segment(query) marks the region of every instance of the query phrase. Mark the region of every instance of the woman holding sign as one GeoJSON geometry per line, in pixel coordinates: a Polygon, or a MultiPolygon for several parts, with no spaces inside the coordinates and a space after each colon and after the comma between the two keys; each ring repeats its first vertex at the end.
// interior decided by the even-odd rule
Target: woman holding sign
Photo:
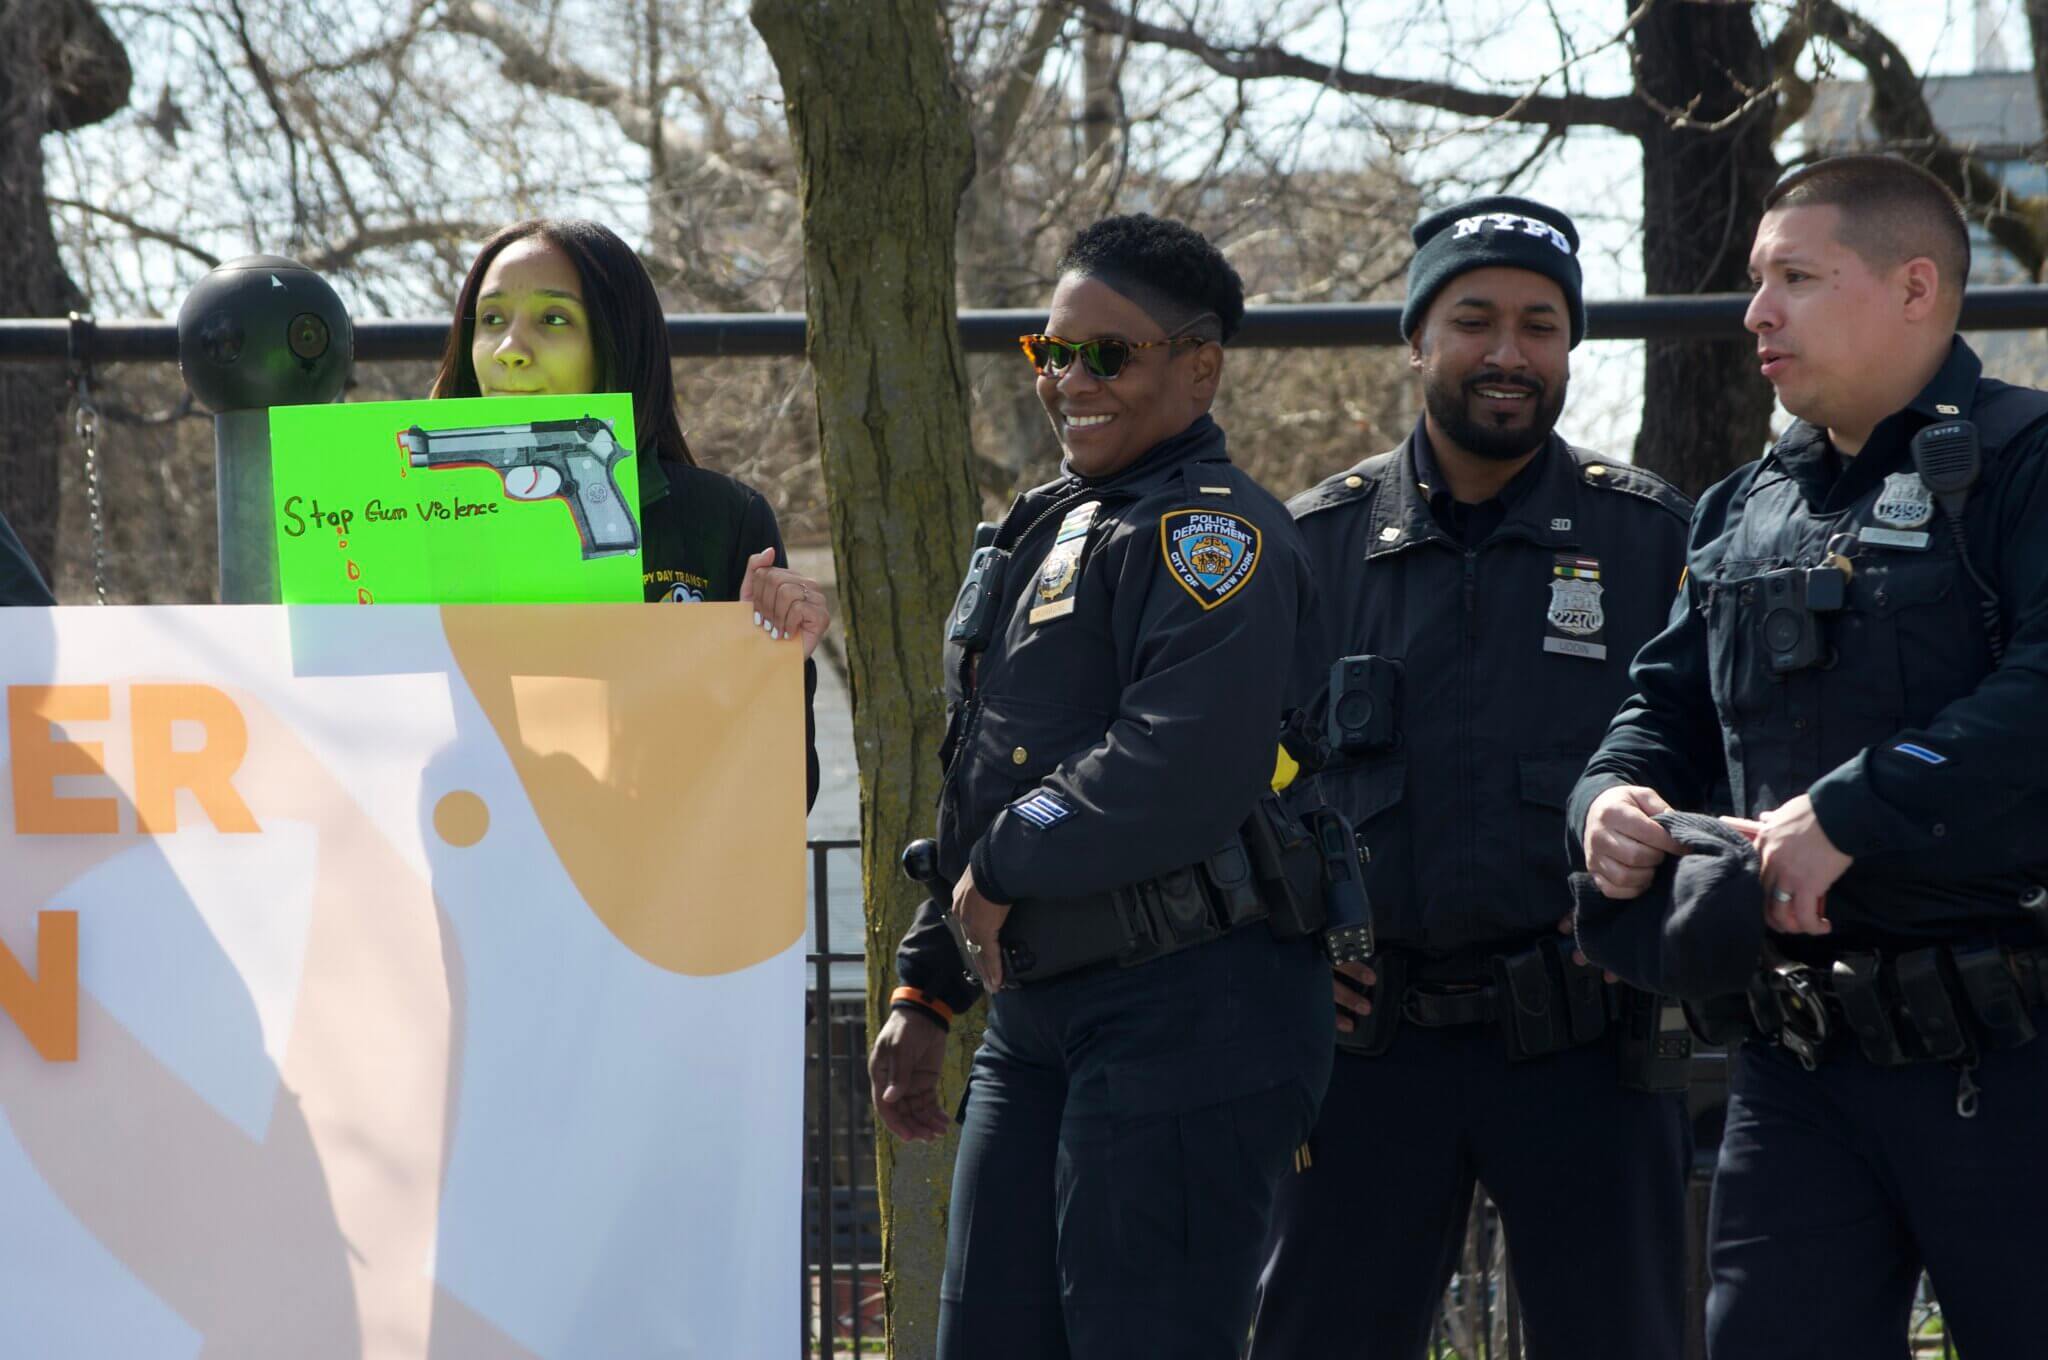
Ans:
{"type": "Polygon", "coordinates": [[[648,602],[751,602],[762,627],[775,639],[800,639],[806,660],[807,789],[814,802],[819,778],[810,705],[817,681],[813,653],[830,620],[825,594],[818,582],[789,569],[774,514],[762,495],[734,478],[697,465],[681,431],[665,318],[654,285],[636,252],[612,231],[594,221],[531,219],[504,227],[483,245],[460,290],[448,341],[432,393],[433,398],[619,392],[633,396],[643,536],[643,579],[648,602]]]}

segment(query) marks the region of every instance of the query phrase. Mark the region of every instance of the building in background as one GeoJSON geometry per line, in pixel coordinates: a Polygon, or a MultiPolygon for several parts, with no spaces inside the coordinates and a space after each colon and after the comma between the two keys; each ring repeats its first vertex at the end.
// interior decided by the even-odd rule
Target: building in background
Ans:
{"type": "MultiPolygon", "coordinates": [[[[2030,67],[2010,54],[2001,30],[1999,12],[2010,7],[1974,0],[1974,70],[1967,74],[1927,77],[1922,83],[1935,124],[1954,144],[1969,149],[1997,173],[2014,196],[2048,195],[2048,168],[2037,159],[2043,135],[2043,119],[2030,67]]],[[[1884,144],[1869,118],[1870,92],[1867,82],[1827,80],[1817,83],[1813,105],[1798,129],[1808,156],[1880,149],[1884,144]]],[[[1967,335],[1992,376],[2032,385],[2048,385],[2048,337],[2038,331],[1974,332],[1967,335]]],[[[2037,282],[1978,225],[1972,224],[1971,286],[2014,285],[2037,282]]]]}

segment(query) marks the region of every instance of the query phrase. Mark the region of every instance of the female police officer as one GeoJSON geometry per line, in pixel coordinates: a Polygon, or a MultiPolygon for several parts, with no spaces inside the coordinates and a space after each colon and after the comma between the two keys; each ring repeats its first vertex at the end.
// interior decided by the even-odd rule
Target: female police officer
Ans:
{"type": "Polygon", "coordinates": [[[963,587],[947,643],[950,714],[937,860],[952,901],[928,902],[898,952],[899,989],[870,1059],[879,1117],[904,1138],[939,1137],[938,1062],[946,1021],[978,993],[967,962],[992,994],[990,1020],[965,1101],[940,1314],[940,1357],[1237,1356],[1248,1327],[1260,1245],[1275,1187],[1309,1128],[1331,1065],[1332,1018],[1314,946],[1278,936],[1263,904],[1232,904],[1217,872],[1270,778],[1290,656],[1314,621],[1305,554],[1285,509],[1226,458],[1223,432],[1207,415],[1243,308],[1242,282],[1216,249],[1186,226],[1143,216],[1108,218],[1080,232],[1061,259],[1047,334],[1022,339],[1066,456],[1061,479],[1019,497],[963,587]]]}

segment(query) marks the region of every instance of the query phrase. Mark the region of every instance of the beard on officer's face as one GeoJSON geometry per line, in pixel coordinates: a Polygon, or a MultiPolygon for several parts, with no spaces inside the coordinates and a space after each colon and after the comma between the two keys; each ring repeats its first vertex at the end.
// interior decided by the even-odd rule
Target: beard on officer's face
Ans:
{"type": "Polygon", "coordinates": [[[1477,457],[1495,461],[1512,461],[1535,451],[1547,439],[1561,415],[1568,388],[1568,379],[1561,378],[1553,390],[1534,377],[1523,375],[1510,376],[1497,370],[1484,372],[1459,382],[1440,377],[1423,385],[1426,408],[1438,427],[1461,449],[1477,457]],[[1481,387],[1529,394],[1520,400],[1522,411],[1490,409],[1499,405],[1479,395],[1481,387]]]}

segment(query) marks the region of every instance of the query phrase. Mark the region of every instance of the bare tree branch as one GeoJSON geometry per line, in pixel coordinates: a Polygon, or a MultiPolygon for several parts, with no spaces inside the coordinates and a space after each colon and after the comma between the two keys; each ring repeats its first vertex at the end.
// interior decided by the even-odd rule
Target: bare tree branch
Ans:
{"type": "Polygon", "coordinates": [[[1175,29],[1141,20],[1112,0],[1074,0],[1087,23],[1143,42],[1191,54],[1218,74],[1237,80],[1288,78],[1326,85],[1343,93],[1398,100],[1486,120],[1543,126],[1597,125],[1638,136],[1645,122],[1645,109],[1631,96],[1511,94],[1477,90],[1445,83],[1383,76],[1316,61],[1272,44],[1237,46],[1213,44],[1190,28],[1175,29]]]}
{"type": "Polygon", "coordinates": [[[156,241],[192,257],[211,269],[221,264],[220,258],[169,231],[149,225],[125,214],[94,204],[53,196],[47,200],[52,207],[68,209],[92,215],[126,229],[136,238],[156,241]]]}
{"type": "Polygon", "coordinates": [[[2048,0],[2025,0],[2025,10],[2033,60],[2031,64],[2037,104],[2044,126],[2048,128],[2048,0]]]}
{"type": "Polygon", "coordinates": [[[361,254],[393,246],[428,242],[459,241],[479,237],[493,230],[497,224],[468,220],[446,220],[442,221],[417,221],[363,229],[349,239],[308,256],[304,263],[316,271],[341,270],[349,267],[361,254]]]}
{"type": "Polygon", "coordinates": [[[1811,25],[1803,9],[1794,11],[1768,46],[1767,54],[1778,83],[1780,99],[1773,116],[1773,141],[1779,139],[1810,112],[1815,98],[1815,83],[1798,74],[1798,61],[1812,40],[1811,25]]]}
{"type": "Polygon", "coordinates": [[[609,114],[629,138],[666,158],[674,175],[676,167],[686,167],[709,182],[745,191],[778,215],[793,211],[794,204],[785,189],[702,146],[684,129],[646,106],[631,90],[572,63],[558,60],[532,41],[522,29],[485,0],[450,0],[441,8],[440,25],[444,30],[481,39],[499,50],[504,75],[523,84],[581,102],[609,114]]]}
{"type": "Polygon", "coordinates": [[[1920,162],[1950,185],[1968,208],[1981,215],[1989,235],[2035,278],[2040,278],[2045,260],[2043,223],[2048,220],[2048,205],[2012,194],[2000,178],[1965,149],[1954,144],[1937,127],[1920,80],[1899,48],[1878,28],[1831,0],[1807,0],[1804,13],[1814,32],[1856,60],[1867,73],[1871,97],[1870,116],[1877,130],[1890,146],[1920,162]]]}
{"type": "Polygon", "coordinates": [[[1034,21],[1018,58],[1004,77],[994,99],[990,102],[987,120],[978,139],[982,153],[993,161],[1007,159],[1007,152],[1031,95],[1037,88],[1044,61],[1058,39],[1071,8],[1071,0],[1040,0],[1034,21]]]}

